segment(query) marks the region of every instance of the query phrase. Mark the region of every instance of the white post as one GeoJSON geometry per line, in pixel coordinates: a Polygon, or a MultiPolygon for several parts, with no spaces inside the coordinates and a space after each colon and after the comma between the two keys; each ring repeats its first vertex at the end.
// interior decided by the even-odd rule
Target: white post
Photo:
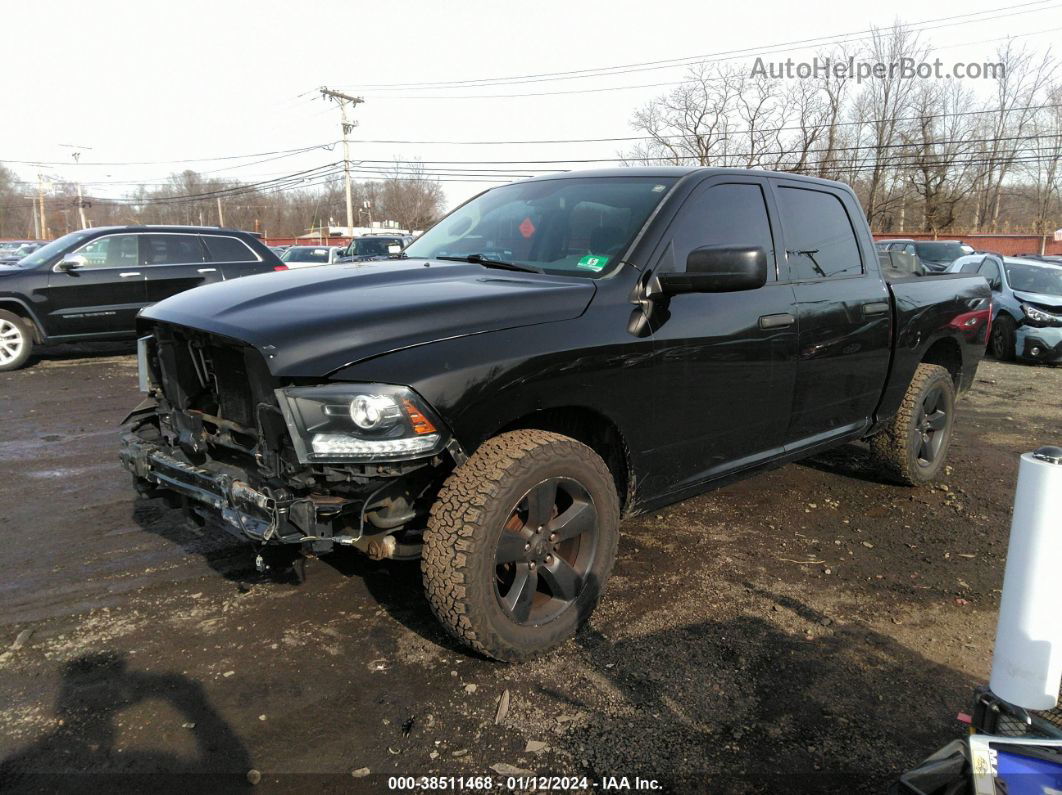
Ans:
{"type": "Polygon", "coordinates": [[[1021,456],[990,682],[991,691],[1004,701],[1026,709],[1043,710],[1056,707],[1062,682],[1062,577],[1062,447],[1043,447],[1032,453],[1026,453],[1021,456]]]}

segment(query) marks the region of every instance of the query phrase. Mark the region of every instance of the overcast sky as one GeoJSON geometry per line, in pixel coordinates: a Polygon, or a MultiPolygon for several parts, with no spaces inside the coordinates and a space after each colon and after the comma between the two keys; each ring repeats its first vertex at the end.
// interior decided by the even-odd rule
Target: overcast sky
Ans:
{"type": "MultiPolygon", "coordinates": [[[[416,83],[518,76],[656,61],[863,31],[870,25],[921,21],[1016,5],[1016,0],[959,0],[834,3],[762,2],[728,3],[610,0],[603,2],[536,0],[360,3],[352,2],[115,2],[4,2],[0,15],[4,32],[0,160],[28,180],[40,173],[83,181],[91,195],[121,195],[129,181],[159,181],[183,167],[248,181],[264,180],[337,161],[342,154],[320,150],[275,159],[197,160],[295,149],[337,140],[339,112],[316,93],[322,84],[364,96],[354,140],[477,141],[608,138],[631,135],[631,111],[665,90],[683,76],[683,68],[654,69],[610,76],[485,87],[379,89],[374,84],[416,83]],[[71,150],[61,144],[85,146],[82,162],[154,161],[143,165],[72,166],[71,150]],[[575,92],[548,96],[497,97],[558,91],[575,92]],[[44,168],[12,161],[55,161],[44,168]]],[[[1002,36],[1017,35],[1034,47],[1046,48],[1062,29],[1062,2],[1043,2],[1012,10],[1012,16],[941,27],[923,34],[948,61],[988,61],[1002,36]]],[[[358,143],[351,150],[353,160],[500,161],[612,158],[626,145],[615,142],[501,145],[358,143]]],[[[480,182],[445,182],[450,206],[487,186],[480,182]]],[[[811,57],[808,48],[765,56],[771,59],[811,57]]],[[[481,163],[478,167],[512,171],[514,165],[481,163]]]]}

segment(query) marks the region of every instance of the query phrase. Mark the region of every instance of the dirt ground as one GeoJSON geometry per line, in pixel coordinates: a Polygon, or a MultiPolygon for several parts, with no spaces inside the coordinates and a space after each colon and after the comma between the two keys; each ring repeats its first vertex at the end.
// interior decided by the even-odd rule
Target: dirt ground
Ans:
{"type": "Polygon", "coordinates": [[[255,574],[249,549],[227,535],[193,527],[159,501],[138,500],[117,460],[116,426],[136,401],[135,361],[127,348],[56,351],[21,372],[0,374],[0,523],[4,537],[0,591],[0,791],[110,788],[168,790],[265,789],[387,791],[390,776],[426,776],[489,777],[496,791],[521,771],[568,776],[596,791],[640,777],[675,792],[882,791],[895,776],[962,732],[954,716],[969,705],[973,686],[987,679],[1019,452],[1060,439],[1062,370],[986,361],[962,406],[947,475],[937,487],[916,490],[885,484],[870,470],[865,449],[853,445],[624,523],[619,558],[606,598],[586,629],[557,653],[525,666],[500,666],[467,653],[440,631],[420,591],[418,564],[374,563],[353,554],[306,562],[304,578],[268,579],[255,574]]]}

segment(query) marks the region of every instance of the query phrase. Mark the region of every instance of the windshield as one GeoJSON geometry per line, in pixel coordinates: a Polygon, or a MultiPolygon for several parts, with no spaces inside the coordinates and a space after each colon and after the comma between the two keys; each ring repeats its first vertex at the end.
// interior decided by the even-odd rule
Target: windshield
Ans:
{"type": "Polygon", "coordinates": [[[619,259],[676,178],[631,176],[570,178],[524,182],[493,189],[463,205],[417,239],[404,252],[410,257],[464,257],[477,253],[484,258],[526,265],[549,272],[596,277],[615,269],[619,259]]]}
{"type": "Polygon", "coordinates": [[[401,240],[389,238],[358,238],[351,241],[350,245],[347,252],[347,256],[385,256],[389,254],[388,247],[392,245],[401,245],[401,240]]]}
{"type": "Polygon", "coordinates": [[[52,260],[56,259],[69,248],[92,234],[92,230],[83,230],[67,234],[43,246],[21,260],[16,264],[21,268],[32,268],[47,264],[52,260]]]}
{"type": "Polygon", "coordinates": [[[928,242],[926,243],[916,243],[916,253],[920,258],[936,262],[951,262],[965,254],[962,245],[958,243],[928,242]]]}
{"type": "Polygon", "coordinates": [[[325,248],[303,247],[293,247],[285,251],[280,257],[281,261],[286,262],[329,263],[329,249],[325,248]]]}
{"type": "Polygon", "coordinates": [[[1007,263],[1005,267],[1008,281],[1012,290],[1050,295],[1057,295],[1062,296],[1062,267],[1046,265],[1039,265],[1015,263],[1007,263]]]}

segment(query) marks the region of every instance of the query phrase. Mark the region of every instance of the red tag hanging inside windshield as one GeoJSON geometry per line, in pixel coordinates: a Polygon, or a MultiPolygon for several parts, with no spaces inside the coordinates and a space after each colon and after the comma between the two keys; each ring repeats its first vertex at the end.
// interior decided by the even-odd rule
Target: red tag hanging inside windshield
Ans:
{"type": "Polygon", "coordinates": [[[530,217],[526,217],[521,223],[518,228],[521,234],[525,238],[530,238],[535,232],[535,227],[530,217]]]}

